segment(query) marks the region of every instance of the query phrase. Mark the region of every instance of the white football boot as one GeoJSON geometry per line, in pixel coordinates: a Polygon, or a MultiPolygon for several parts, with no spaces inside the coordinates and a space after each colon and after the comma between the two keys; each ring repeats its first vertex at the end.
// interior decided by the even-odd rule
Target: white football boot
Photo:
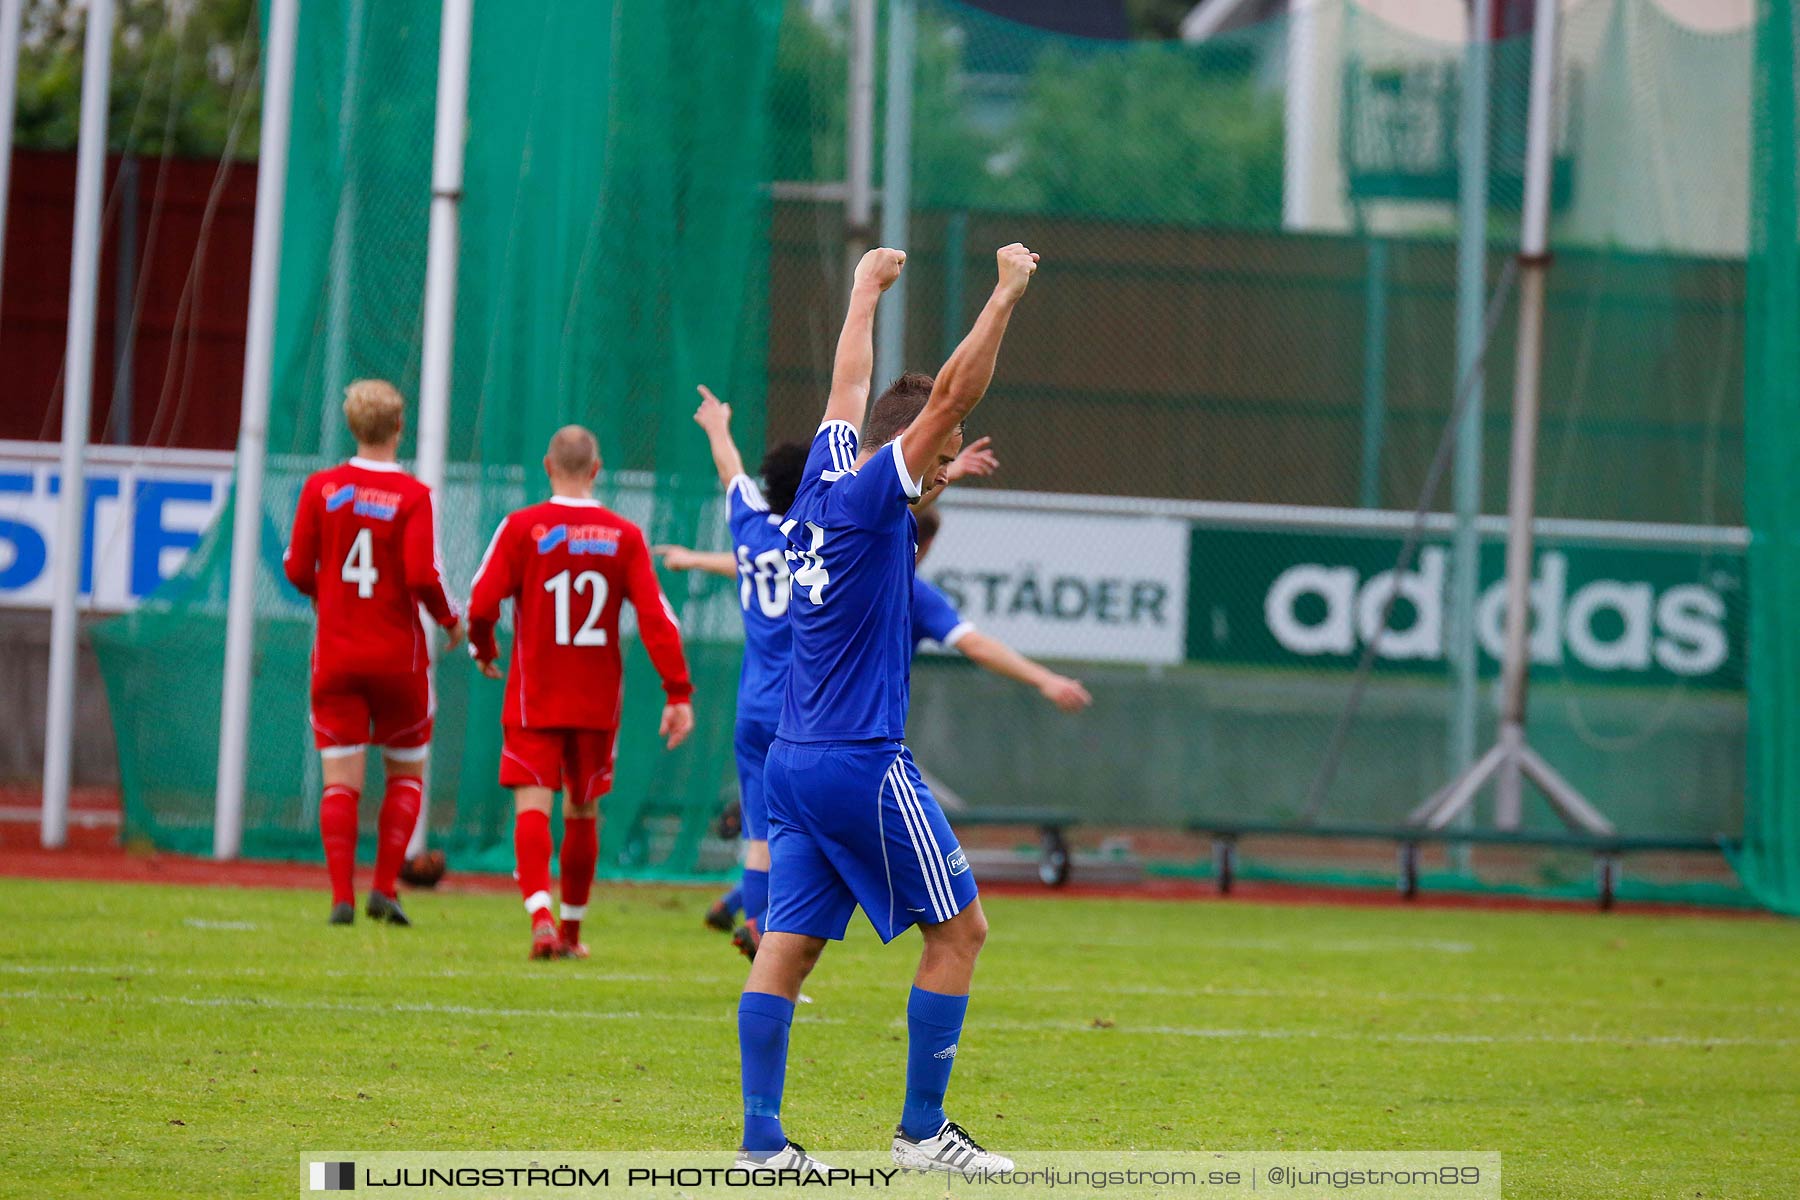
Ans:
{"type": "Polygon", "coordinates": [[[832,1169],[807,1153],[805,1149],[789,1140],[782,1149],[754,1158],[750,1152],[740,1149],[733,1167],[745,1170],[769,1170],[825,1173],[832,1169]]]}
{"type": "Polygon", "coordinates": [[[1011,1159],[984,1149],[961,1127],[947,1120],[934,1136],[916,1141],[907,1137],[897,1127],[893,1143],[893,1159],[902,1170],[1000,1174],[1012,1172],[1015,1166],[1011,1159]]]}

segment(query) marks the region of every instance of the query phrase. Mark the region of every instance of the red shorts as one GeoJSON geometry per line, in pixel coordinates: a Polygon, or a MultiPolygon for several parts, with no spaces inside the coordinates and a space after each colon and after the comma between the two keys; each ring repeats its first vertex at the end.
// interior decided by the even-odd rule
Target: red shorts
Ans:
{"type": "Polygon", "coordinates": [[[351,749],[374,743],[393,751],[427,747],[432,731],[434,707],[428,672],[415,672],[312,677],[311,718],[317,746],[323,751],[336,748],[351,749]]]}
{"type": "Polygon", "coordinates": [[[591,804],[610,791],[613,780],[614,731],[581,729],[533,729],[505,726],[499,782],[505,788],[537,786],[564,792],[570,803],[591,804]]]}

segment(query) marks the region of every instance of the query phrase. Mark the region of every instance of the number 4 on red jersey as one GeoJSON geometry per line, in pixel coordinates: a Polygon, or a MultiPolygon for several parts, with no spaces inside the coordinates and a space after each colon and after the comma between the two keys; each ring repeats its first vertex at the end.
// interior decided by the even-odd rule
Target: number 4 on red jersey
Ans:
{"type": "Polygon", "coordinates": [[[417,609],[423,605],[435,621],[449,628],[457,616],[443,585],[431,489],[395,464],[355,458],[313,475],[305,483],[297,509],[292,537],[284,558],[285,573],[298,590],[315,599],[318,622],[315,667],[321,674],[383,674],[424,670],[429,652],[417,609]]]}
{"type": "Polygon", "coordinates": [[[495,630],[503,600],[514,603],[514,640],[502,717],[503,724],[526,728],[617,729],[623,673],[618,630],[622,604],[629,600],[637,614],[639,633],[671,703],[688,701],[692,690],[676,618],[660,588],[642,530],[592,499],[556,497],[511,514],[499,525],[473,582],[470,615],[470,652],[481,663],[498,658],[495,630]]]}

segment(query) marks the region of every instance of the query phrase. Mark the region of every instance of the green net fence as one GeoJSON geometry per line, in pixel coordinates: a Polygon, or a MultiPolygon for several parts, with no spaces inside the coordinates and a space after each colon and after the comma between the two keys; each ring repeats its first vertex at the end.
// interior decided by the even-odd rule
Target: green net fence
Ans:
{"type": "MultiPolygon", "coordinates": [[[[476,6],[447,485],[439,510],[446,574],[464,595],[482,547],[503,514],[542,493],[541,449],[555,427],[576,420],[597,431],[608,469],[599,495],[660,539],[691,540],[701,521],[718,519],[709,455],[689,422],[693,383],[706,379],[735,400],[752,443],[759,438],[766,287],[766,104],[780,13],[778,5],[695,3],[476,6]]],[[[338,405],[348,380],[380,375],[417,394],[440,10],[433,2],[307,3],[301,21],[262,545],[245,852],[254,855],[316,855],[317,763],[307,744],[306,687],[311,611],[283,582],[278,562],[302,479],[349,449],[338,405]]],[[[220,689],[210,665],[221,655],[230,522],[227,516],[168,589],[98,636],[120,741],[128,834],[196,851],[209,846],[220,689]]],[[[604,854],[616,869],[691,871],[730,778],[735,611],[688,604],[692,670],[708,721],[680,754],[650,753],[661,696],[642,654],[628,656],[626,727],[646,736],[623,741],[604,854]]],[[[500,691],[455,658],[436,672],[439,719],[431,786],[431,836],[460,866],[510,869],[511,800],[497,785],[500,691]]]]}
{"type": "MultiPolygon", "coordinates": [[[[1397,578],[1391,569],[1518,224],[1528,39],[1466,46],[1459,26],[1356,0],[1327,0],[1200,44],[1092,41],[1049,33],[952,0],[916,0],[911,79],[877,92],[877,164],[892,103],[911,113],[903,339],[907,366],[935,369],[986,297],[994,246],[1019,238],[1046,256],[970,434],[993,436],[1003,469],[946,497],[944,533],[921,568],[979,626],[1087,681],[1096,704],[1078,718],[949,654],[920,658],[909,738],[943,793],[967,808],[1062,807],[1179,867],[1197,848],[1163,833],[1209,817],[1298,820],[1388,589],[1401,596],[1334,784],[1309,816],[1324,824],[1397,824],[1493,735],[1514,313],[1501,313],[1457,470],[1477,521],[1473,559],[1458,549],[1451,487],[1434,496],[1421,555],[1397,578]],[[1465,120],[1465,96],[1486,79],[1487,120],[1465,120]],[[1466,605],[1455,581],[1469,561],[1478,581],[1466,605]]],[[[1783,554],[1769,490],[1745,534],[1745,396],[1769,413],[1754,444],[1772,488],[1786,486],[1774,408],[1800,380],[1791,345],[1794,248],[1768,231],[1793,229],[1792,44],[1778,61],[1748,18],[1696,0],[1575,0],[1562,22],[1534,608],[1531,740],[1627,834],[1691,839],[1784,833],[1768,814],[1785,751],[1772,723],[1750,755],[1746,682],[1792,674],[1749,643],[1781,644],[1777,594],[1752,629],[1747,554],[1783,554]]],[[[842,309],[848,22],[841,2],[477,6],[444,553],[460,587],[500,512],[535,491],[537,447],[562,420],[594,425],[608,461],[607,495],[660,538],[725,545],[705,444],[687,421],[698,381],[733,401],[746,456],[815,428],[842,309]]],[[[299,476],[344,450],[333,398],[361,373],[416,387],[438,8],[425,2],[306,5],[280,312],[275,451],[263,556],[275,563],[299,476]]],[[[218,696],[182,668],[218,659],[226,547],[215,539],[152,606],[100,634],[125,768],[129,828],[170,845],[207,840],[218,696]]],[[[738,648],[732,590],[699,577],[665,580],[686,624],[702,690],[699,744],[667,756],[649,738],[657,690],[636,654],[604,858],[609,870],[683,873],[728,861],[704,825],[731,790],[729,715],[738,648]]],[[[311,853],[316,783],[303,712],[308,613],[269,573],[261,596],[251,852],[311,853]]],[[[432,836],[470,861],[507,865],[507,802],[495,784],[497,695],[461,670],[440,670],[432,836]]],[[[1548,891],[1585,886],[1586,858],[1480,853],[1443,865],[1460,882],[1548,891]]],[[[1724,867],[1672,859],[1633,866],[1637,895],[1743,897],[1724,867]]],[[[1747,848],[1744,869],[1763,897],[1793,886],[1794,869],[1747,848]]],[[[1338,847],[1313,847],[1293,871],[1341,876],[1368,865],[1338,847]]],[[[1528,828],[1555,825],[1542,806],[1527,805],[1528,828]]]]}

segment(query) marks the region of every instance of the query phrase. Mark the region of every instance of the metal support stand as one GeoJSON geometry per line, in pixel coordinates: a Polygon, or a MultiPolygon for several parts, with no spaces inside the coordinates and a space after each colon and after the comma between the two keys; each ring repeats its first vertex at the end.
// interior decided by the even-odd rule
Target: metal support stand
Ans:
{"type": "Polygon", "coordinates": [[[1568,827],[1594,834],[1612,834],[1615,827],[1528,745],[1525,734],[1530,580],[1532,573],[1535,470],[1546,279],[1550,261],[1547,243],[1557,12],[1557,0],[1537,0],[1533,43],[1523,230],[1518,261],[1521,272],[1508,512],[1506,626],[1502,711],[1498,742],[1457,778],[1413,811],[1408,822],[1433,830],[1442,830],[1472,805],[1481,789],[1492,781],[1496,786],[1495,827],[1504,830],[1518,829],[1522,813],[1521,776],[1535,784],[1568,827]]]}

